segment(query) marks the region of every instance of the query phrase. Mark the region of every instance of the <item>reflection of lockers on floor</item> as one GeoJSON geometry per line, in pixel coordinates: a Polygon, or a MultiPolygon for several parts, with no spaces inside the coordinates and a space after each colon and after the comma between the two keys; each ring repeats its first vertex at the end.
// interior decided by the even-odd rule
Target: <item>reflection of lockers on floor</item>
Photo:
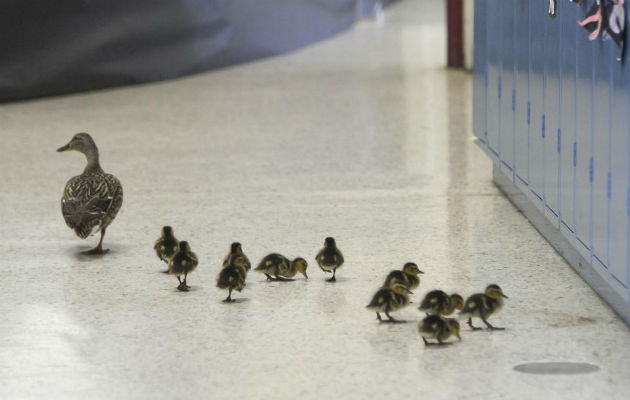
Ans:
{"type": "Polygon", "coordinates": [[[475,0],[474,130],[482,145],[498,167],[554,225],[616,292],[630,304],[630,59],[626,50],[625,63],[618,60],[620,53],[615,43],[609,40],[589,40],[587,31],[577,25],[577,19],[582,19],[595,0],[582,1],[582,5],[565,1],[557,1],[557,18],[548,16],[548,0],[475,0]]]}

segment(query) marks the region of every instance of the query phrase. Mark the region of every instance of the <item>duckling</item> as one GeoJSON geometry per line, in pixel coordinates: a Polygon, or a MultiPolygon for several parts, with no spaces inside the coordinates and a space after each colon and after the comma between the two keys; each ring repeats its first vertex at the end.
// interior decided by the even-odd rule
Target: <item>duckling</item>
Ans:
{"type": "Polygon", "coordinates": [[[429,315],[419,322],[418,326],[418,330],[424,342],[425,346],[438,344],[440,345],[447,344],[443,342],[448,339],[452,335],[457,337],[461,342],[461,338],[459,333],[460,329],[460,324],[455,318],[444,318],[438,315],[429,315]],[[436,339],[438,343],[431,343],[426,339],[436,339]]]}
{"type": "Polygon", "coordinates": [[[266,275],[268,281],[294,281],[293,277],[299,272],[308,280],[308,276],[306,270],[308,265],[305,259],[299,257],[291,261],[281,254],[273,253],[263,258],[255,269],[255,270],[266,275]]]}
{"type": "MultiPolygon", "coordinates": [[[[159,259],[163,261],[168,264],[171,258],[178,252],[179,248],[178,241],[174,235],[172,227],[168,226],[164,226],[161,231],[161,235],[156,241],[154,245],[154,249],[159,259]]],[[[169,273],[168,268],[164,273],[169,273]]]]}
{"type": "Polygon", "coordinates": [[[103,249],[102,245],[106,230],[116,216],[123,202],[123,192],[121,183],[115,176],[104,172],[99,164],[99,151],[92,137],[87,133],[78,133],[65,145],[57,149],[57,152],[76,151],[83,153],[87,159],[87,164],[82,174],[71,178],[65,186],[61,201],[62,213],[67,226],[74,230],[77,236],[83,239],[99,231],[101,233],[98,245],[91,250],[82,253],[92,255],[101,255],[107,253],[110,249],[103,249]]]}
{"type": "Polygon", "coordinates": [[[457,294],[448,295],[444,292],[440,290],[434,290],[427,293],[419,308],[418,309],[426,312],[427,315],[442,315],[446,316],[452,314],[455,309],[461,310],[464,304],[463,298],[457,294]]]}
{"type": "Polygon", "coordinates": [[[242,250],[242,246],[239,242],[235,242],[231,244],[229,253],[224,259],[223,263],[223,267],[226,267],[231,264],[236,263],[244,267],[247,273],[251,268],[251,264],[249,260],[242,250]]]}
{"type": "Polygon", "coordinates": [[[383,287],[376,292],[371,301],[366,307],[370,310],[376,312],[377,318],[380,322],[402,323],[407,321],[394,319],[389,313],[402,308],[409,303],[408,294],[413,294],[403,283],[395,283],[390,287],[383,287]],[[380,315],[380,312],[384,312],[388,319],[389,320],[383,320],[380,315]]]}
{"type": "Polygon", "coordinates": [[[180,241],[178,245],[178,250],[170,260],[169,263],[169,269],[168,273],[172,275],[176,275],[180,285],[176,288],[181,291],[186,291],[190,288],[187,284],[187,275],[191,272],[195,270],[198,264],[198,259],[195,253],[191,251],[190,245],[185,241],[180,241]],[[184,279],[179,278],[184,274],[184,279]]]}
{"type": "Polygon", "coordinates": [[[405,285],[409,290],[413,290],[417,288],[420,283],[420,279],[417,274],[424,274],[424,272],[420,270],[416,264],[411,262],[407,262],[403,267],[402,270],[394,270],[390,272],[387,276],[383,287],[390,287],[394,283],[401,283],[405,285]]]}
{"type": "Polygon", "coordinates": [[[502,291],[502,290],[497,284],[491,284],[486,287],[485,293],[480,293],[470,296],[466,301],[463,308],[460,312],[461,315],[468,315],[469,317],[467,322],[472,330],[478,330],[483,328],[472,326],[472,317],[479,317],[490,330],[502,330],[506,328],[496,327],[490,324],[487,320],[490,316],[500,311],[503,305],[503,298],[509,298],[502,291]]]}
{"type": "Polygon", "coordinates": [[[327,237],[325,240],[324,247],[317,253],[316,260],[321,269],[327,273],[333,272],[333,276],[326,281],[332,282],[336,282],[336,270],[341,267],[344,262],[344,258],[341,252],[336,246],[335,239],[331,237],[327,237]]]}
{"type": "Polygon", "coordinates": [[[223,302],[231,302],[236,301],[231,298],[232,291],[235,290],[241,292],[246,285],[245,283],[246,275],[246,270],[243,266],[239,266],[231,264],[221,269],[221,270],[217,277],[217,287],[221,289],[230,291],[227,297],[223,302]]]}

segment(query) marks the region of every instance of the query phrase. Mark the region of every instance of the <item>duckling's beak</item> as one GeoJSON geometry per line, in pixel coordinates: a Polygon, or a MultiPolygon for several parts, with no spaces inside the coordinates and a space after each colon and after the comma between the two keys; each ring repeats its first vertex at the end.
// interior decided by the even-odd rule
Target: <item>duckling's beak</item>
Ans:
{"type": "Polygon", "coordinates": [[[308,280],[308,276],[306,272],[303,272],[303,274],[306,280],[307,278],[308,280]]]}
{"type": "Polygon", "coordinates": [[[509,297],[502,293],[502,295],[501,293],[502,297],[507,298],[505,299],[509,299],[509,297]]]}
{"type": "Polygon", "coordinates": [[[459,333],[456,335],[459,341],[461,341],[462,340],[460,334],[459,333]]]}
{"type": "Polygon", "coordinates": [[[66,151],[71,150],[71,148],[70,143],[67,144],[61,147],[56,150],[58,152],[62,152],[66,151]]]}
{"type": "Polygon", "coordinates": [[[420,270],[419,271],[418,270],[419,274],[424,274],[424,272],[420,270]]]}
{"type": "Polygon", "coordinates": [[[412,294],[414,294],[411,290],[407,289],[405,289],[407,293],[412,294]]]}

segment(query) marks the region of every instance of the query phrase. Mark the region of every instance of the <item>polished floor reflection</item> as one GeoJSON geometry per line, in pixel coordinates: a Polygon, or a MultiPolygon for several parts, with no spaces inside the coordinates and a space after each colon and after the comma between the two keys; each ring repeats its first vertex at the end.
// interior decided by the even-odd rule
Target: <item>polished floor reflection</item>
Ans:
{"type": "Polygon", "coordinates": [[[292,54],[171,82],[1,106],[0,264],[4,272],[0,277],[0,399],[230,398],[432,398],[519,398],[625,399],[630,391],[630,331],[492,185],[490,163],[471,139],[471,75],[441,68],[445,58],[443,1],[406,1],[387,9],[383,23],[366,20],[345,34],[292,54]],[[106,236],[107,257],[88,259],[76,254],[97,242],[96,236],[82,243],[63,223],[58,203],[65,180],[82,170],[84,161],[80,154],[59,154],[54,151],[79,130],[92,133],[100,147],[102,167],[120,177],[125,189],[125,204],[106,236]],[[498,283],[511,298],[492,322],[508,328],[505,332],[471,332],[464,325],[461,344],[426,350],[415,326],[422,316],[416,309],[422,295],[435,287],[469,296],[490,283],[498,283]],[[232,241],[239,240],[254,263],[271,250],[308,259],[310,280],[269,284],[262,276],[251,272],[238,303],[227,305],[219,301],[226,295],[214,287],[221,260],[232,241]],[[426,272],[410,306],[398,314],[412,323],[383,326],[364,308],[388,271],[413,260],[426,272]],[[164,268],[151,249],[162,224],[171,224],[179,238],[187,239],[200,258],[200,268],[189,277],[190,293],[176,292],[176,280],[158,272],[164,268]],[[313,258],[327,235],[334,235],[347,260],[335,284],[326,283],[313,258]],[[522,374],[513,367],[530,362],[571,362],[598,365],[599,371],[583,375],[522,374]]]}

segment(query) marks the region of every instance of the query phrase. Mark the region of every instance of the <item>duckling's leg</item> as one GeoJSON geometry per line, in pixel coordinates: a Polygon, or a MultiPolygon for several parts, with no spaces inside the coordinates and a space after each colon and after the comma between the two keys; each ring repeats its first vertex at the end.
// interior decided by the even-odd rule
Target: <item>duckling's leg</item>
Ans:
{"type": "Polygon", "coordinates": [[[379,312],[376,313],[377,317],[377,321],[378,319],[380,322],[384,322],[383,321],[381,317],[379,312]]]}
{"type": "Polygon", "coordinates": [[[101,232],[101,236],[98,245],[94,248],[90,250],[82,252],[82,254],[89,255],[101,255],[105,254],[110,251],[108,250],[110,249],[103,249],[102,246],[103,240],[105,233],[106,229],[102,229],[101,232]]]}
{"type": "Polygon", "coordinates": [[[187,285],[187,273],[185,273],[184,279],[183,283],[186,288],[190,288],[191,287],[187,285]]]}
{"type": "Polygon", "coordinates": [[[273,279],[269,274],[265,273],[265,277],[266,276],[268,281],[272,281],[273,279]]]}
{"type": "Polygon", "coordinates": [[[428,346],[432,344],[428,342],[425,337],[422,337],[423,343],[424,341],[425,346],[428,346]]]}
{"type": "Polygon", "coordinates": [[[188,289],[185,283],[185,279],[183,282],[180,277],[181,276],[177,276],[177,278],[180,284],[178,285],[177,289],[180,291],[188,291],[188,289]]]}
{"type": "Polygon", "coordinates": [[[336,275],[336,269],[337,268],[333,269],[333,276],[330,278],[326,280],[329,282],[335,282],[336,280],[335,273],[336,275]]]}
{"type": "Polygon", "coordinates": [[[222,301],[228,303],[230,302],[232,302],[235,300],[231,299],[232,288],[229,288],[229,294],[227,298],[222,301]]]}
{"type": "Polygon", "coordinates": [[[505,328],[501,327],[495,327],[488,322],[487,321],[484,317],[481,317],[482,320],[490,330],[505,330],[505,328]]]}
{"type": "Polygon", "coordinates": [[[473,326],[472,323],[472,319],[470,316],[467,322],[467,323],[473,331],[474,330],[480,330],[483,328],[473,326]]]}

